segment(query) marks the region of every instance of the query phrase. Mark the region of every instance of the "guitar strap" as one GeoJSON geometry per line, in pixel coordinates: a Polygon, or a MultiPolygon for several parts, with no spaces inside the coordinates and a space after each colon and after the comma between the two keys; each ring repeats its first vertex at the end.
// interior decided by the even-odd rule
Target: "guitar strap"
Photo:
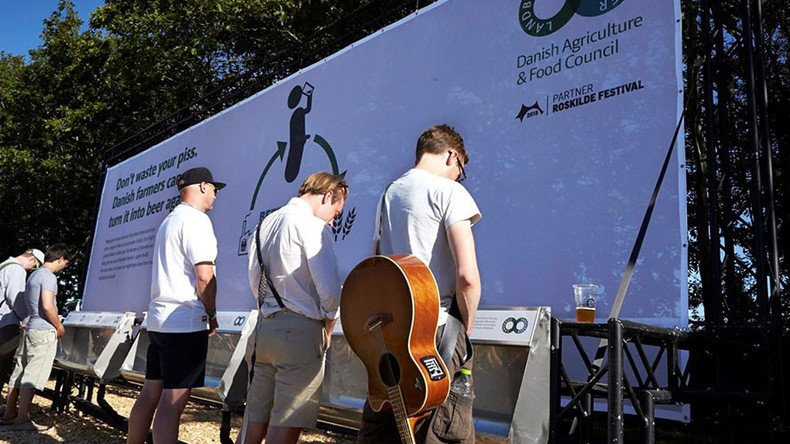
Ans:
{"type": "Polygon", "coordinates": [[[377,228],[375,233],[374,244],[374,255],[381,255],[381,239],[383,231],[383,220],[385,200],[386,194],[388,190],[392,183],[390,183],[385,189],[380,200],[378,210],[377,228]]]}
{"type": "Polygon", "coordinates": [[[266,272],[261,252],[262,244],[260,236],[260,231],[262,223],[259,223],[256,229],[256,252],[261,272],[261,276],[258,287],[258,301],[259,309],[263,304],[263,300],[267,295],[268,292],[274,297],[279,307],[284,310],[287,310],[281,298],[266,272]]]}

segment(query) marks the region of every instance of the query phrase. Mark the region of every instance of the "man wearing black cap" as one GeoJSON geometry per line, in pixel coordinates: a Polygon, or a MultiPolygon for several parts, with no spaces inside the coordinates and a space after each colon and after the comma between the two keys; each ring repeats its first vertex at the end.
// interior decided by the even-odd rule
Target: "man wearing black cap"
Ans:
{"type": "Polygon", "coordinates": [[[164,219],[157,232],[154,246],[151,297],[147,319],[150,344],[147,353],[147,366],[144,386],[130,414],[128,432],[128,443],[144,443],[152,420],[154,442],[177,442],[180,417],[194,387],[201,387],[204,383],[208,336],[217,330],[216,311],[216,283],[214,265],[217,254],[217,243],[211,221],[205,213],[213,208],[217,193],[226,184],[215,181],[208,168],[198,167],[183,172],[178,181],[181,203],[164,219]]]}

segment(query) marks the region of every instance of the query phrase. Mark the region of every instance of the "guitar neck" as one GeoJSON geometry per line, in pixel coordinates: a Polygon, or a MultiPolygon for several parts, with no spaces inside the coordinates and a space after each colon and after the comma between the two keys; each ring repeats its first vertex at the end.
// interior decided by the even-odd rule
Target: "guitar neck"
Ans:
{"type": "Polygon", "coordinates": [[[411,424],[407,415],[402,394],[399,385],[386,388],[398,428],[402,444],[415,444],[415,440],[411,424]]]}

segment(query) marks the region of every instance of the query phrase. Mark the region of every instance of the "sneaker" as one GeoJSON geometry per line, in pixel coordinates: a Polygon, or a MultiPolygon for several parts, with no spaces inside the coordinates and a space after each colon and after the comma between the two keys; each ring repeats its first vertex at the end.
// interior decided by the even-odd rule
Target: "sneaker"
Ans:
{"type": "Polygon", "coordinates": [[[28,421],[20,423],[11,425],[5,428],[5,430],[10,431],[20,431],[39,432],[47,430],[51,427],[49,426],[39,425],[32,421],[28,421]]]}

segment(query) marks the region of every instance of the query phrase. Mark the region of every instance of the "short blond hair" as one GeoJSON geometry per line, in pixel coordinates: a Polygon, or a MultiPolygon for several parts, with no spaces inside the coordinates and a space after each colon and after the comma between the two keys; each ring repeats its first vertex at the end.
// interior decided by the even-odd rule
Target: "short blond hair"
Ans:
{"type": "Polygon", "coordinates": [[[299,189],[298,196],[302,196],[306,194],[322,195],[328,192],[332,192],[332,203],[336,203],[340,199],[346,199],[348,195],[348,186],[344,178],[341,176],[325,172],[319,172],[311,175],[303,182],[299,189]]]}

